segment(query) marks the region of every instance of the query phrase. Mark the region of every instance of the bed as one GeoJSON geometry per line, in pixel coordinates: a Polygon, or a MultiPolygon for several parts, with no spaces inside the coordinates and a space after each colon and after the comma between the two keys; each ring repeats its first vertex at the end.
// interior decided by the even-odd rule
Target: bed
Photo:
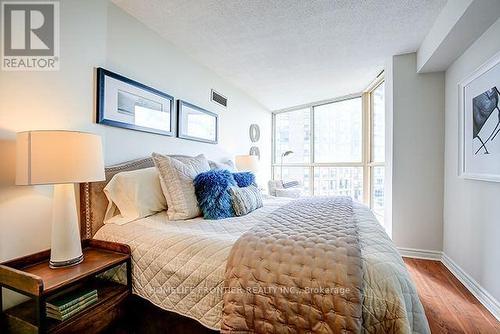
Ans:
{"type": "MultiPolygon", "coordinates": [[[[264,207],[245,216],[213,221],[197,218],[184,221],[169,221],[163,212],[124,225],[102,224],[106,200],[101,190],[113,175],[121,171],[150,167],[154,162],[147,158],[107,168],[105,182],[81,184],[81,203],[82,235],[86,238],[94,238],[128,244],[132,250],[133,276],[133,293],[161,308],[192,318],[209,328],[226,332],[269,332],[268,328],[276,328],[270,320],[248,328],[248,315],[238,313],[238,301],[245,304],[245,300],[232,299],[228,289],[231,285],[231,275],[241,276],[236,269],[239,265],[245,268],[249,266],[235,254],[235,249],[245,251],[242,240],[257,236],[248,233],[262,227],[262,223],[280,211],[285,221],[289,220],[283,210],[287,207],[298,208],[301,204],[285,198],[265,198],[264,207]],[[234,262],[231,271],[227,260],[234,262]]],[[[359,245],[360,292],[358,318],[353,323],[359,322],[359,327],[352,331],[367,332],[430,333],[428,324],[414,285],[397,250],[370,210],[361,204],[352,202],[349,215],[356,224],[356,239],[359,245]]],[[[264,315],[284,323],[291,319],[280,315],[264,315]]],[[[312,332],[331,332],[332,327],[315,327],[312,332]]],[[[280,313],[279,307],[273,304],[273,312],[268,312],[264,309],[262,313],[280,313]]],[[[339,313],[333,318],[342,319],[350,316],[339,313]]],[[[344,320],[339,328],[350,331],[344,320]]],[[[309,308],[294,315],[299,318],[301,312],[312,313],[309,308]]],[[[353,300],[339,299],[349,306],[353,300]]],[[[120,280],[120,272],[115,272],[113,277],[120,280]]],[[[286,300],[288,308],[294,300],[286,300]]],[[[330,199],[324,199],[322,203],[330,203],[330,199]]],[[[302,205],[311,206],[306,200],[302,205]]],[[[347,307],[355,314],[354,307],[347,307]]],[[[254,305],[256,299],[251,295],[254,305]]]]}

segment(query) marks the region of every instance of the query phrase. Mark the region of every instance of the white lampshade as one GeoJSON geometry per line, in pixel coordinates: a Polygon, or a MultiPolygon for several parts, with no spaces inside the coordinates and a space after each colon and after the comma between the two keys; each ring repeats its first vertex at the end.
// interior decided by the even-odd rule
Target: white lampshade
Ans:
{"type": "Polygon", "coordinates": [[[258,157],[254,155],[239,155],[235,157],[236,168],[240,171],[250,171],[256,173],[258,170],[258,157]]]}
{"type": "Polygon", "coordinates": [[[46,131],[30,131],[17,133],[16,185],[56,184],[100,181],[105,179],[101,140],[100,136],[88,133],[71,131],[53,130],[46,131]]]}

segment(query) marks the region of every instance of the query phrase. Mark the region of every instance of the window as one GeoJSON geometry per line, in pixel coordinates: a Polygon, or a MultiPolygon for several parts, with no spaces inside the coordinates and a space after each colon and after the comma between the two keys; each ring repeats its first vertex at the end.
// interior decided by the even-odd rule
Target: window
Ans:
{"type": "Polygon", "coordinates": [[[377,162],[385,162],[385,101],[384,86],[381,82],[370,94],[371,98],[372,113],[372,157],[372,161],[377,162]]]}
{"type": "Polygon", "coordinates": [[[291,163],[295,162],[302,163],[306,163],[310,161],[310,109],[302,109],[285,113],[277,114],[275,117],[275,156],[279,159],[276,161],[280,162],[282,154],[289,150],[291,150],[295,153],[286,157],[286,162],[291,163]]]}
{"type": "Polygon", "coordinates": [[[354,162],[362,162],[362,107],[361,98],[356,98],[314,107],[314,154],[315,162],[321,163],[354,162]]]}
{"type": "Polygon", "coordinates": [[[385,182],[384,176],[385,172],[383,166],[373,166],[372,169],[372,192],[371,201],[372,205],[371,206],[373,211],[379,218],[383,218],[384,212],[384,180],[385,182]]]}
{"type": "Polygon", "coordinates": [[[288,111],[273,113],[273,179],[295,180],[300,182],[306,194],[313,195],[337,195],[350,196],[355,200],[370,205],[379,220],[383,220],[384,206],[385,118],[384,82],[380,80],[368,91],[350,98],[288,111]],[[282,156],[286,151],[293,151],[293,154],[282,156]]]}
{"type": "Polygon", "coordinates": [[[371,121],[370,132],[371,143],[370,154],[370,160],[369,164],[371,179],[371,187],[370,205],[373,211],[381,222],[383,222],[384,216],[384,200],[385,166],[385,96],[384,85],[383,82],[376,86],[373,90],[369,92],[370,102],[370,117],[371,121]]]}
{"type": "Polygon", "coordinates": [[[314,190],[316,195],[325,196],[334,195],[345,196],[349,196],[358,201],[363,202],[363,167],[316,167],[314,170],[314,190]]]}

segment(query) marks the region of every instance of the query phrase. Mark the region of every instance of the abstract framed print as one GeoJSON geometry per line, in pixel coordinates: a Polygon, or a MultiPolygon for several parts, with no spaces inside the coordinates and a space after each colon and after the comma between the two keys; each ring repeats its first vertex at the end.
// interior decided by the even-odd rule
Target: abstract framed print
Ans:
{"type": "Polygon", "coordinates": [[[460,127],[459,132],[459,175],[465,178],[478,180],[500,182],[500,52],[459,84],[460,127]]]}
{"type": "Polygon", "coordinates": [[[175,136],[175,123],[174,100],[172,96],[128,78],[101,68],[97,68],[97,115],[96,119],[97,123],[117,127],[169,136],[175,136]]]}

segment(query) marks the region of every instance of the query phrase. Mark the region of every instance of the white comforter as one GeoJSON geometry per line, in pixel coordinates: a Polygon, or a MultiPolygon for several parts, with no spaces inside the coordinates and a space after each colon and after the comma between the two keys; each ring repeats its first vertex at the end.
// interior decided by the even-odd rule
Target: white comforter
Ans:
{"type": "MultiPolygon", "coordinates": [[[[193,318],[209,328],[220,330],[222,310],[223,290],[226,262],[232,246],[241,235],[256,224],[266,215],[291,200],[274,198],[265,200],[265,206],[245,216],[219,220],[205,220],[200,218],[184,221],[169,221],[164,212],[123,225],[107,224],[98,231],[94,238],[128,244],[132,248],[133,278],[133,292],[162,308],[193,318]]],[[[355,204],[353,208],[358,224],[364,276],[363,322],[368,326],[365,332],[378,332],[378,320],[389,314],[399,314],[393,321],[411,325],[402,332],[411,333],[428,333],[429,329],[420,301],[402,260],[394,246],[369,209],[360,204],[355,204]]]]}
{"type": "Polygon", "coordinates": [[[291,201],[284,198],[266,198],[263,207],[245,216],[218,220],[206,220],[199,218],[182,221],[169,221],[165,211],[124,225],[106,224],[96,234],[93,238],[128,244],[132,251],[133,292],[160,307],[195,319],[207,327],[214,329],[220,329],[224,277],[226,262],[232,246],[241,235],[255,225],[266,215],[278,207],[291,201]]]}

